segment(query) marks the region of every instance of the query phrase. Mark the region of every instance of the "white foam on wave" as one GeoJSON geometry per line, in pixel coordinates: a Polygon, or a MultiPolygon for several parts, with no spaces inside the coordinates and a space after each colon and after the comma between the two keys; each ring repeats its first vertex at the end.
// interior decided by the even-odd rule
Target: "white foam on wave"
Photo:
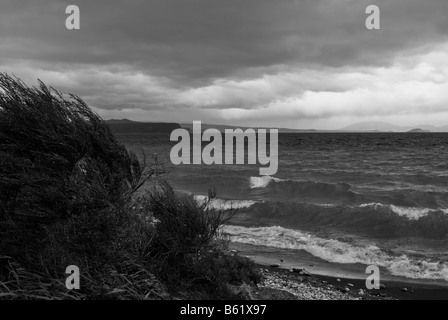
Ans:
{"type": "MultiPolygon", "coordinates": [[[[213,208],[219,210],[225,210],[234,209],[247,208],[257,203],[256,201],[248,200],[229,200],[217,198],[212,200],[211,201],[209,205],[213,208]]],[[[194,198],[198,203],[203,203],[207,201],[208,197],[204,195],[195,195],[194,198]]]]}
{"type": "Polygon", "coordinates": [[[362,204],[358,206],[361,208],[368,207],[372,207],[376,208],[379,207],[383,207],[384,205],[380,203],[365,203],[367,204],[362,204]]]}
{"type": "Polygon", "coordinates": [[[316,204],[312,204],[320,207],[330,208],[337,207],[337,205],[335,204],[319,203],[314,203],[316,204]]]}
{"type": "Polygon", "coordinates": [[[448,215],[448,209],[435,209],[425,208],[407,207],[392,205],[386,205],[379,203],[366,203],[368,204],[363,204],[359,206],[360,208],[371,207],[376,209],[380,207],[381,208],[387,207],[393,212],[402,217],[404,217],[410,220],[418,220],[421,218],[426,216],[432,212],[441,211],[448,215]]]}
{"type": "Polygon", "coordinates": [[[265,188],[267,185],[273,181],[276,182],[282,181],[283,180],[270,176],[262,176],[258,177],[250,177],[250,188],[254,189],[255,188],[265,188]]]}
{"type": "Polygon", "coordinates": [[[436,262],[413,259],[403,254],[394,256],[383,251],[375,245],[365,246],[359,246],[332,239],[326,239],[314,236],[308,233],[279,227],[256,227],[226,226],[224,230],[230,237],[231,241],[248,244],[287,249],[304,250],[315,256],[330,262],[337,263],[359,263],[367,265],[374,265],[381,266],[387,269],[394,275],[417,279],[443,279],[448,281],[448,264],[445,262],[436,262]]]}
{"type": "Polygon", "coordinates": [[[396,206],[394,205],[390,205],[390,207],[392,211],[400,216],[405,217],[411,220],[418,220],[423,217],[428,215],[433,210],[426,208],[405,207],[396,206]]]}

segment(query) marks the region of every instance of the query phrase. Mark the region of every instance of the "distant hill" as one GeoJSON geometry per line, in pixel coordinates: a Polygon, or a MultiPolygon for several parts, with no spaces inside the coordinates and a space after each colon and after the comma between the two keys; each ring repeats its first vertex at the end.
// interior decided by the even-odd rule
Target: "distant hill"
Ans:
{"type": "Polygon", "coordinates": [[[397,126],[389,123],[383,122],[373,121],[369,121],[371,122],[364,122],[356,123],[340,129],[342,131],[396,131],[400,131],[403,129],[399,126],[397,126]]]}
{"type": "MultiPolygon", "coordinates": [[[[406,126],[400,126],[385,122],[372,121],[370,122],[364,122],[356,123],[346,127],[336,130],[307,129],[278,128],[279,133],[324,133],[347,132],[379,132],[377,133],[386,132],[407,132],[414,129],[419,129],[423,132],[448,132],[448,125],[446,126],[437,127],[432,125],[406,126]]],[[[205,130],[211,128],[217,129],[222,132],[226,129],[235,129],[239,128],[246,131],[249,127],[237,126],[205,124],[203,122],[200,129],[205,130]]],[[[193,123],[180,123],[181,127],[191,131],[193,126],[193,123]]],[[[251,127],[249,128],[258,129],[264,128],[269,129],[268,127],[251,127]]]]}
{"type": "Polygon", "coordinates": [[[431,125],[406,126],[400,126],[385,122],[373,121],[368,122],[364,122],[356,123],[340,129],[340,131],[363,132],[408,132],[415,129],[422,130],[421,132],[448,132],[448,125],[439,127],[431,125]]]}
{"type": "Polygon", "coordinates": [[[416,129],[412,129],[407,132],[412,133],[418,133],[431,132],[428,130],[424,130],[420,128],[414,128],[416,129]]]}
{"type": "MultiPolygon", "coordinates": [[[[260,129],[271,129],[268,127],[245,127],[241,126],[219,125],[213,125],[201,123],[201,128],[202,130],[206,130],[210,128],[216,129],[222,132],[226,129],[242,129],[243,131],[249,128],[251,128],[255,130],[260,129]]],[[[274,129],[278,129],[280,134],[281,133],[287,133],[306,132],[317,132],[317,130],[313,129],[300,129],[278,128],[272,128],[274,129]]],[[[188,130],[192,130],[193,128],[193,124],[191,123],[182,123],[181,126],[186,129],[188,130]]]]}
{"type": "MultiPolygon", "coordinates": [[[[448,125],[439,127],[430,125],[408,126],[400,126],[385,122],[372,121],[370,122],[362,122],[353,124],[338,130],[301,129],[279,128],[278,127],[279,133],[312,133],[321,132],[325,133],[338,132],[448,132],[448,125]]],[[[188,130],[192,130],[193,122],[180,124],[176,123],[144,122],[139,122],[126,119],[112,119],[106,121],[114,133],[156,133],[169,134],[174,130],[178,128],[184,128],[188,130]]],[[[210,128],[215,128],[222,132],[226,129],[235,129],[239,128],[246,131],[249,127],[206,124],[202,123],[201,127],[203,131],[210,128]]],[[[250,127],[256,130],[263,128],[270,129],[267,127],[250,127]]]]}
{"type": "Polygon", "coordinates": [[[126,119],[116,120],[118,119],[113,119],[105,121],[109,126],[114,133],[121,133],[119,134],[128,133],[153,133],[170,134],[174,130],[182,127],[177,123],[167,123],[145,122],[138,122],[126,119]]]}
{"type": "Polygon", "coordinates": [[[130,123],[134,123],[136,122],[128,119],[110,119],[112,120],[107,120],[105,121],[109,124],[115,124],[130,123]]]}

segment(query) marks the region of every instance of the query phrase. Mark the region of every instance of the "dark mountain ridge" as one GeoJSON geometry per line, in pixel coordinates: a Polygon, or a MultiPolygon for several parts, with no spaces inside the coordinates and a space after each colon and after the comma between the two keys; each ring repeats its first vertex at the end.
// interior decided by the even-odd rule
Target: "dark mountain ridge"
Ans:
{"type": "Polygon", "coordinates": [[[124,134],[129,133],[155,133],[170,134],[174,130],[182,127],[176,123],[170,123],[148,122],[138,122],[126,119],[117,120],[116,118],[111,120],[107,120],[106,122],[114,133],[124,134]]]}

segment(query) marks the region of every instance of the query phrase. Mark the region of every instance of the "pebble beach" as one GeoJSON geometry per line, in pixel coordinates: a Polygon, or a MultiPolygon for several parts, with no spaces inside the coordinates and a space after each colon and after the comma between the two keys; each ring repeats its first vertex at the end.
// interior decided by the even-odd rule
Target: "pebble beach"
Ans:
{"type": "Polygon", "coordinates": [[[407,300],[448,299],[448,290],[442,287],[434,286],[409,285],[404,283],[394,282],[382,283],[380,289],[366,290],[365,281],[357,279],[344,279],[311,274],[307,271],[303,269],[288,270],[274,266],[259,265],[263,280],[255,287],[240,287],[242,298],[253,300],[407,300]]]}

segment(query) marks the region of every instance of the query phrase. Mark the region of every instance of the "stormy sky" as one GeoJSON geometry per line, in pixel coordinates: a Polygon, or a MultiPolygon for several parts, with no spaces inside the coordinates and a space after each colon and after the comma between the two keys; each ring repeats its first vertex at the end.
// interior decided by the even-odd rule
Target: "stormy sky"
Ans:
{"type": "Polygon", "coordinates": [[[360,121],[384,121],[402,125],[432,124],[448,125],[448,0],[442,0],[130,0],[110,1],[2,0],[0,4],[0,71],[16,75],[29,84],[35,84],[37,78],[59,89],[79,95],[105,119],[126,118],[141,121],[188,122],[199,120],[208,123],[253,126],[335,129],[360,121]],[[373,4],[381,8],[381,30],[369,30],[365,27],[366,7],[373,4]],[[81,13],[81,30],[66,30],[66,7],[71,4],[79,6],[81,13]]]}

